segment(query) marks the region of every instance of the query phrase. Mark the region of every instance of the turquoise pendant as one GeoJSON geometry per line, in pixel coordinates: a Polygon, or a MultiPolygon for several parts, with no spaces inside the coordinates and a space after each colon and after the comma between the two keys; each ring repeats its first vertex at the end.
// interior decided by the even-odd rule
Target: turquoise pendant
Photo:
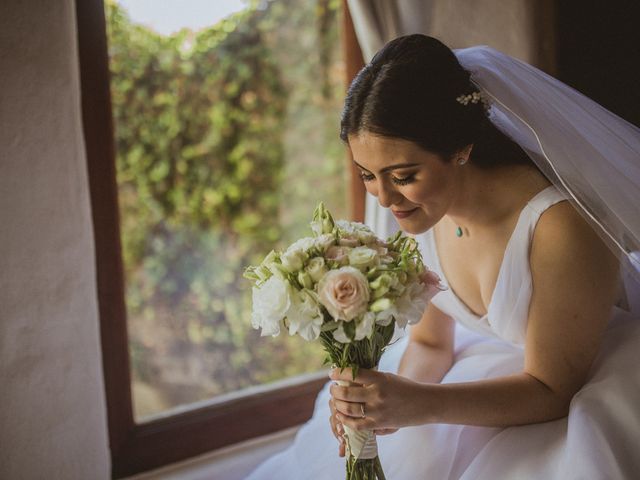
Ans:
{"type": "Polygon", "coordinates": [[[462,237],[463,233],[461,227],[458,227],[456,231],[456,235],[459,237],[462,237]]]}

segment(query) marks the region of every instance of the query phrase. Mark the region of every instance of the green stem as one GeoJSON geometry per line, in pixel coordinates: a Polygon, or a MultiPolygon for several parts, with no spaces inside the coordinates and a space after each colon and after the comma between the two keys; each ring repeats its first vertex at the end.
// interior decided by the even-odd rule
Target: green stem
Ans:
{"type": "Polygon", "coordinates": [[[346,463],[346,480],[386,480],[379,458],[362,460],[356,460],[354,456],[350,456],[346,463]]]}

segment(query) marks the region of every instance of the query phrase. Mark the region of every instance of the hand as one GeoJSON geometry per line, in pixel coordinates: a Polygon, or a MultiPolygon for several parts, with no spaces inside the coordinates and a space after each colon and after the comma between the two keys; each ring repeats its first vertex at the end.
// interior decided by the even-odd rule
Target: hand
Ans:
{"type": "MultiPolygon", "coordinates": [[[[335,405],[334,397],[330,397],[329,401],[329,405],[331,412],[329,419],[331,428],[334,435],[339,442],[339,456],[344,458],[345,454],[345,440],[343,436],[344,431],[344,427],[341,422],[337,420],[336,415],[337,411],[335,405]]],[[[397,428],[384,428],[380,429],[376,429],[374,430],[377,435],[384,435],[393,433],[397,431],[397,428]]]]}
{"type": "Polygon", "coordinates": [[[347,425],[355,430],[373,430],[378,434],[386,434],[393,433],[403,426],[416,425],[425,422],[425,385],[394,374],[360,368],[354,382],[351,369],[345,368],[341,374],[337,368],[331,371],[330,378],[334,380],[342,380],[353,382],[351,386],[343,387],[335,384],[330,387],[331,398],[330,405],[332,412],[331,419],[332,427],[335,436],[339,424],[347,425]],[[361,406],[364,406],[365,416],[363,419],[361,406]]]}
{"type": "Polygon", "coordinates": [[[345,441],[342,435],[344,432],[344,428],[342,424],[336,419],[336,410],[333,399],[334,398],[330,397],[329,402],[331,413],[329,419],[332,431],[335,436],[339,442],[339,456],[344,458],[345,454],[345,441]]]}

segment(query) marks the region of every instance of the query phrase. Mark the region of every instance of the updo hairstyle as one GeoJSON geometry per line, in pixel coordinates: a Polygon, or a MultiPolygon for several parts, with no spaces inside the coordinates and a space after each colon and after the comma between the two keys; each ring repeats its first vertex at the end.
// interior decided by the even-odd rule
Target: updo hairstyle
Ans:
{"type": "Polygon", "coordinates": [[[366,132],[382,136],[402,139],[413,142],[426,151],[440,155],[445,162],[450,160],[455,154],[470,144],[474,145],[470,158],[471,162],[481,168],[488,168],[509,164],[534,164],[520,147],[495,128],[489,120],[483,102],[462,104],[455,99],[479,91],[470,80],[470,73],[461,66],[453,52],[437,39],[419,33],[396,38],[385,45],[355,77],[348,90],[341,119],[341,139],[348,144],[348,136],[366,132]]]}

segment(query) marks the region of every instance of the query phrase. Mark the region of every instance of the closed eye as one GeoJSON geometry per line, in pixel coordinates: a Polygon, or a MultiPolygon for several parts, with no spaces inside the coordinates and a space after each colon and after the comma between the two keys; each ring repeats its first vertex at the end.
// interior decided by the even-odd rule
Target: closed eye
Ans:
{"type": "MultiPolygon", "coordinates": [[[[412,174],[405,177],[400,178],[392,176],[391,179],[394,184],[399,185],[406,185],[413,182],[415,179],[415,174],[412,174]]],[[[361,179],[365,182],[369,182],[375,179],[375,176],[372,174],[368,174],[364,172],[360,172],[361,179]]]]}

